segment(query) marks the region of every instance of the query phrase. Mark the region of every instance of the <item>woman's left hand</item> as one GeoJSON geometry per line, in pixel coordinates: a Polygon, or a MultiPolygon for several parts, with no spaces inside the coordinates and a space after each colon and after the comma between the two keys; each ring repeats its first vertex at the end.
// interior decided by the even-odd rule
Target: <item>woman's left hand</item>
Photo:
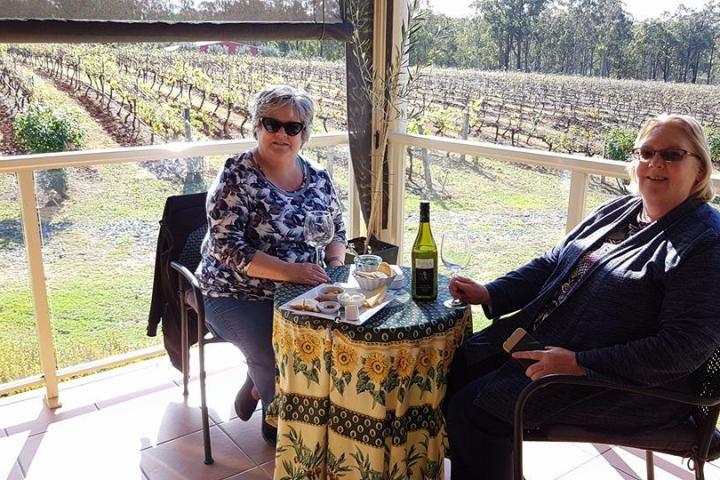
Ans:
{"type": "Polygon", "coordinates": [[[532,380],[536,380],[548,375],[555,374],[582,376],[586,374],[585,370],[577,364],[575,352],[559,347],[546,347],[546,350],[540,350],[516,352],[512,354],[512,358],[519,359],[537,360],[525,370],[526,375],[532,380]]]}

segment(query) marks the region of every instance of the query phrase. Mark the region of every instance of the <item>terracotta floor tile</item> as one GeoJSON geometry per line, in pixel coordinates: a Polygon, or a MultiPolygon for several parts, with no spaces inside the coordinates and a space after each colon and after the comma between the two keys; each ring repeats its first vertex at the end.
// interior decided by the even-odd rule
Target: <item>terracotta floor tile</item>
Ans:
{"type": "Polygon", "coordinates": [[[63,406],[54,410],[47,408],[41,397],[37,396],[22,401],[6,405],[0,408],[0,428],[5,428],[8,435],[26,432],[31,435],[45,432],[48,425],[65,421],[72,418],[96,411],[98,409],[92,404],[77,404],[71,401],[63,402],[63,406]]]}
{"type": "Polygon", "coordinates": [[[527,480],[549,480],[554,479],[591,460],[600,454],[594,454],[585,449],[579,447],[574,444],[549,442],[524,442],[523,455],[524,474],[527,480]]]}
{"type": "MultiPolygon", "coordinates": [[[[103,415],[103,421],[109,426],[107,431],[117,435],[120,431],[127,438],[134,440],[138,449],[148,448],[195,432],[201,431],[202,425],[201,411],[199,405],[189,400],[185,401],[177,387],[137,398],[99,410],[103,415]]],[[[209,419],[211,426],[213,421],[209,419]]]]}
{"type": "Polygon", "coordinates": [[[25,478],[18,463],[16,462],[13,468],[9,473],[7,477],[7,480],[24,480],[25,478]]]}
{"type": "Polygon", "coordinates": [[[248,471],[228,478],[227,480],[272,480],[272,476],[270,475],[264,470],[259,467],[257,467],[248,471]]]}
{"type": "Polygon", "coordinates": [[[63,388],[61,383],[60,397],[63,404],[70,400],[73,404],[94,403],[99,408],[106,408],[130,400],[166,390],[177,390],[177,385],[173,381],[172,374],[165,368],[149,368],[128,370],[121,374],[106,377],[79,385],[63,388]]]}
{"type": "MultiPolygon", "coordinates": [[[[639,478],[645,478],[646,474],[645,451],[637,449],[625,447],[615,447],[610,451],[605,453],[603,457],[616,468],[624,471],[639,478]]],[[[683,463],[681,458],[676,456],[654,453],[655,476],[656,480],[694,480],[696,475],[687,468],[687,462],[683,463]]],[[[711,466],[705,468],[706,480],[716,480],[720,479],[720,470],[711,466]]]]}
{"type": "MultiPolygon", "coordinates": [[[[237,392],[246,377],[247,367],[243,364],[220,372],[208,373],[206,380],[206,388],[207,402],[210,415],[217,423],[227,421],[237,417],[234,408],[234,400],[237,392]]],[[[198,379],[195,379],[189,383],[189,399],[200,405],[200,387],[198,379]]]]}
{"type": "Polygon", "coordinates": [[[9,437],[4,435],[0,437],[0,479],[11,478],[22,478],[22,474],[18,465],[17,461],[24,446],[28,436],[27,434],[19,434],[9,437]]]}
{"type": "Polygon", "coordinates": [[[275,469],[275,461],[274,459],[270,461],[261,465],[261,468],[271,477],[269,478],[273,478],[275,469]]]}
{"type": "Polygon", "coordinates": [[[217,427],[212,427],[211,435],[214,463],[208,466],[203,463],[203,449],[201,433],[195,433],[143,451],[141,463],[143,471],[150,480],[191,479],[214,480],[224,479],[232,475],[243,472],[256,467],[254,463],[235,445],[229,437],[217,427]]]}
{"type": "MultiPolygon", "coordinates": [[[[563,475],[558,477],[558,480],[637,480],[638,478],[623,471],[615,468],[602,456],[598,456],[590,461],[578,467],[563,475]]],[[[530,480],[531,477],[526,477],[530,480]]]]}
{"type": "Polygon", "coordinates": [[[50,478],[73,479],[138,479],[143,480],[143,475],[140,469],[140,453],[137,439],[129,437],[122,432],[114,432],[110,423],[106,422],[102,412],[95,413],[74,418],[65,422],[50,425],[45,433],[28,437],[24,443],[19,459],[28,480],[42,480],[50,478]]]}
{"type": "Polygon", "coordinates": [[[274,459],[275,453],[275,449],[269,445],[263,440],[260,429],[260,424],[262,416],[260,411],[257,411],[250,420],[246,422],[236,418],[236,419],[221,424],[220,426],[235,443],[258,465],[263,464],[274,459]]]}

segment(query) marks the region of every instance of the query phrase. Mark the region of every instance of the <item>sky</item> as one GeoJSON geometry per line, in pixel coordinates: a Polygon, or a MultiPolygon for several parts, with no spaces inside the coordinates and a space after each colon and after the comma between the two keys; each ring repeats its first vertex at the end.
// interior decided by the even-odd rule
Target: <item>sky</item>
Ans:
{"type": "MultiPolygon", "coordinates": [[[[666,11],[674,12],[677,7],[682,4],[689,8],[696,9],[702,8],[709,0],[625,0],[626,11],[630,13],[635,20],[643,20],[648,18],[659,17],[666,11]]],[[[458,17],[467,16],[470,3],[474,0],[429,0],[430,5],[434,10],[449,16],[458,17]]]]}

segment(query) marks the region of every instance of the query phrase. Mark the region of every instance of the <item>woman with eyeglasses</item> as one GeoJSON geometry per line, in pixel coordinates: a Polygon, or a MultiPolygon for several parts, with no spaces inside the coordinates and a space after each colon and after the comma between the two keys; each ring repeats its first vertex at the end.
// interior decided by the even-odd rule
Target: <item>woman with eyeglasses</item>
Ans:
{"type": "MultiPolygon", "coordinates": [[[[628,170],[636,195],[619,198],[601,206],[550,251],[514,271],[485,285],[465,277],[454,277],[449,287],[452,296],[472,304],[481,304],[488,318],[496,319],[491,326],[469,338],[457,352],[452,367],[446,407],[454,479],[512,479],[512,420],[516,397],[529,382],[553,374],[576,375],[620,384],[655,387],[696,394],[692,375],[720,345],[720,212],[708,204],[714,195],[711,181],[712,163],[701,125],[691,117],[667,114],[648,121],[638,134],[628,170]],[[500,346],[520,326],[546,348],[506,354],[500,346]]],[[[529,428],[552,424],[572,425],[617,431],[640,431],[677,425],[690,420],[691,406],[618,392],[610,393],[579,387],[553,385],[534,394],[525,409],[525,422],[529,428]]]]}
{"type": "MultiPolygon", "coordinates": [[[[237,346],[245,356],[248,367],[248,376],[235,398],[235,409],[240,419],[248,420],[261,399],[264,414],[274,395],[275,360],[272,345],[273,292],[281,281],[315,285],[330,280],[325,270],[315,262],[315,249],[305,241],[303,230],[305,213],[316,210],[330,211],[334,225],[334,237],[325,249],[325,261],[328,266],[338,266],[344,263],[346,237],[341,208],[332,180],[325,169],[302,158],[298,153],[303,144],[309,139],[314,111],[313,101],[304,93],[289,86],[277,86],[266,89],[257,95],[252,111],[253,133],[258,142],[255,148],[228,159],[208,193],[207,206],[209,229],[202,246],[202,260],[196,272],[204,295],[206,319],[214,333],[237,346]]],[[[270,444],[275,442],[275,429],[262,421],[262,435],[270,444]]]]}

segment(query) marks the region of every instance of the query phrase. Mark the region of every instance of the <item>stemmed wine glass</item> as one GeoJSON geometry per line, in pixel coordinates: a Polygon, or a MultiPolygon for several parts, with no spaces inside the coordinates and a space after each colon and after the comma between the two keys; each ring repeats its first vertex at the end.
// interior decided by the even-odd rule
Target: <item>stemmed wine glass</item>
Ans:
{"type": "MultiPolygon", "coordinates": [[[[451,273],[451,277],[458,275],[462,270],[470,264],[472,256],[469,239],[465,233],[461,232],[455,233],[446,233],[442,235],[440,252],[441,260],[445,267],[449,269],[451,273]]],[[[468,305],[461,300],[453,298],[445,301],[443,305],[449,308],[463,308],[468,305]]]]}
{"type": "Polygon", "coordinates": [[[335,231],[333,220],[329,211],[323,211],[315,210],[307,213],[305,218],[304,227],[304,237],[306,242],[315,248],[316,254],[315,259],[315,263],[322,266],[323,264],[321,251],[333,238],[335,231]]]}

